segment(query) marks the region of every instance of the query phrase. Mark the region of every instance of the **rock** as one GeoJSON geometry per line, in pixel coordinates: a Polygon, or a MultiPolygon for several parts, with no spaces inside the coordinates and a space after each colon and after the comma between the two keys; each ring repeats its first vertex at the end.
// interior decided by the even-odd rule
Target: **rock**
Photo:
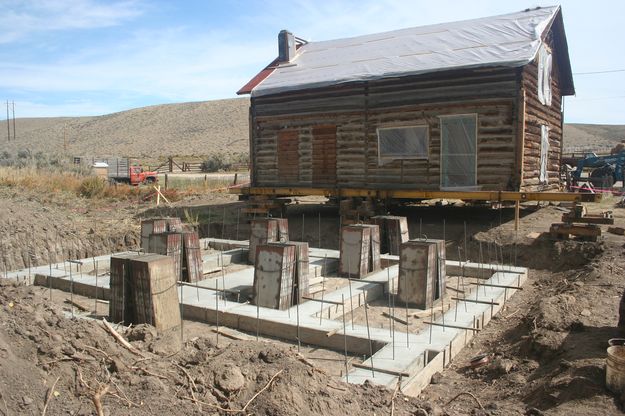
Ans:
{"type": "Polygon", "coordinates": [[[245,378],[241,372],[240,368],[234,365],[230,364],[231,365],[226,365],[225,369],[220,374],[216,374],[216,383],[219,388],[223,391],[227,393],[237,392],[243,388],[245,384],[245,378]]]}
{"type": "Polygon", "coordinates": [[[425,409],[419,408],[413,413],[416,416],[429,416],[427,411],[425,409]]]}
{"type": "Polygon", "coordinates": [[[490,410],[497,410],[498,408],[498,407],[497,403],[493,402],[489,403],[485,406],[485,409],[490,410]]]}
{"type": "Polygon", "coordinates": [[[508,380],[512,383],[519,385],[525,385],[527,382],[527,378],[521,374],[517,372],[516,372],[509,375],[508,380]]]}
{"type": "Polygon", "coordinates": [[[527,409],[525,415],[528,416],[544,416],[544,413],[541,411],[537,409],[532,407],[527,409]]]}
{"type": "Polygon", "coordinates": [[[23,396],[22,399],[23,404],[26,406],[28,406],[32,404],[33,403],[33,399],[28,396],[23,396]]]}
{"type": "Polygon", "coordinates": [[[433,374],[431,378],[431,384],[439,384],[442,382],[443,378],[442,374],[439,372],[437,372],[433,374]]]}
{"type": "Polygon", "coordinates": [[[130,341],[137,341],[148,342],[153,340],[158,336],[156,328],[150,325],[146,324],[139,324],[129,329],[126,333],[126,338],[130,341]]]}
{"type": "Polygon", "coordinates": [[[487,368],[488,372],[496,376],[501,376],[509,373],[516,365],[515,361],[499,357],[493,359],[487,368]]]}
{"type": "Polygon", "coordinates": [[[588,309],[583,309],[580,314],[581,315],[586,317],[590,317],[592,314],[590,310],[588,309]]]}

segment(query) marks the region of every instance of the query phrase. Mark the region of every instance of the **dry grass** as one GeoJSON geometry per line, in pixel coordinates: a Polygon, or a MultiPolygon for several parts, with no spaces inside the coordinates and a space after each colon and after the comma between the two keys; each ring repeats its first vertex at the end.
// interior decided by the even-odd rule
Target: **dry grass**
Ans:
{"type": "MultiPolygon", "coordinates": [[[[150,186],[109,185],[104,179],[93,176],[69,172],[55,172],[33,168],[14,168],[0,167],[0,187],[6,187],[33,191],[45,194],[58,194],[82,197],[94,200],[134,200],[141,202],[152,200],[157,192],[150,186]]],[[[186,194],[193,194],[192,190],[167,189],[161,191],[170,202],[181,200],[186,194]]]]}

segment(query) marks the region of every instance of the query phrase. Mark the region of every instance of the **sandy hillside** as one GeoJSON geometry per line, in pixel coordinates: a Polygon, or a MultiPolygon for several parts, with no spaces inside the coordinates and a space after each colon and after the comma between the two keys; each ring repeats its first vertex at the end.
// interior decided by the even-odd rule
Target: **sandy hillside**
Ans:
{"type": "MultiPolygon", "coordinates": [[[[227,153],[234,154],[248,152],[248,118],[249,98],[232,99],[151,106],[95,117],[51,118],[25,118],[16,120],[17,141],[6,144],[6,121],[0,121],[0,141],[5,149],[11,152],[27,149],[34,151],[64,152],[64,137],[67,142],[67,154],[88,156],[119,155],[134,156],[142,158],[156,158],[170,156],[203,156],[215,153],[227,153]]],[[[565,129],[565,149],[582,146],[611,147],[614,143],[625,139],[625,125],[566,124],[565,129]]]]}
{"type": "Polygon", "coordinates": [[[608,147],[612,147],[616,143],[625,140],[625,125],[610,125],[588,124],[577,124],[571,123],[565,125],[564,131],[565,137],[565,149],[578,146],[583,147],[591,147],[595,148],[608,147]]]}
{"type": "Polygon", "coordinates": [[[174,155],[205,155],[218,152],[228,154],[247,152],[248,146],[248,115],[249,99],[244,98],[223,100],[151,106],[95,117],[53,118],[29,118],[16,120],[17,140],[6,145],[6,121],[0,122],[1,139],[4,149],[14,152],[18,150],[29,149],[33,151],[60,152],[64,151],[64,137],[66,138],[69,155],[123,155],[147,158],[174,155]]]}

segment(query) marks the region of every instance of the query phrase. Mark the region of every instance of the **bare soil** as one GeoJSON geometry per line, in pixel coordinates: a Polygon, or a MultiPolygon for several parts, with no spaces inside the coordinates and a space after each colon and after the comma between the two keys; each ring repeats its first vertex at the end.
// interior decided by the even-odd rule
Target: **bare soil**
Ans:
{"type": "MultiPolygon", "coordinates": [[[[549,206],[538,209],[530,204],[523,207],[520,231],[513,231],[512,209],[497,210],[475,207],[407,207],[394,212],[408,217],[411,237],[446,238],[448,258],[514,264],[531,268],[528,283],[507,304],[505,308],[415,400],[378,387],[345,385],[338,380],[343,370],[342,354],[305,345],[299,356],[294,345],[276,340],[234,340],[220,337],[219,347],[211,326],[187,321],[182,350],[179,333],[156,337],[149,328],[137,328],[126,335],[145,358],[121,348],[97,321],[69,317],[63,294],[54,291],[52,302],[42,287],[17,287],[5,281],[0,288],[0,413],[9,414],[41,414],[54,380],[60,377],[48,400],[47,414],[94,414],[94,395],[109,386],[101,401],[105,414],[192,413],[234,414],[259,392],[243,413],[277,415],[304,414],[391,414],[391,402],[396,406],[393,414],[586,415],[621,414],[622,401],[605,389],[605,365],[607,340],[624,334],[616,328],[619,301],[624,289],[624,237],[605,233],[598,242],[555,241],[543,233],[564,213],[561,207],[549,206]],[[491,364],[474,370],[469,367],[470,360],[481,353],[491,356],[491,364]]],[[[152,208],[129,203],[112,206],[86,206],[83,201],[52,195],[32,195],[2,189],[0,213],[4,261],[10,269],[22,267],[30,257],[37,264],[46,264],[48,248],[60,258],[88,256],[136,246],[140,217],[174,213],[200,224],[205,236],[246,239],[248,230],[235,197],[221,194],[177,203],[174,208],[152,208]]],[[[339,223],[336,208],[301,201],[289,209],[291,239],[337,249],[339,223]]],[[[610,198],[599,205],[590,205],[591,211],[613,210],[617,226],[625,227],[625,212],[610,198]]],[[[388,325],[388,319],[380,315],[388,306],[382,301],[371,305],[375,325],[388,325]]],[[[363,308],[355,312],[356,321],[363,320],[363,308]]],[[[399,306],[397,316],[404,319],[405,311],[399,306]]],[[[416,330],[418,319],[413,319],[410,330],[416,330]]]]}

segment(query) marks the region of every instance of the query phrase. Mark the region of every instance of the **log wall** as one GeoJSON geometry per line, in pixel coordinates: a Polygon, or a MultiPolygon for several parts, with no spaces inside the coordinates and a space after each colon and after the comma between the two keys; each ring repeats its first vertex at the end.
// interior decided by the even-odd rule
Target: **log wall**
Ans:
{"type": "MultiPolygon", "coordinates": [[[[533,135],[535,125],[531,119],[537,115],[528,111],[525,124],[518,121],[524,113],[519,105],[520,82],[526,78],[519,68],[456,71],[415,77],[355,83],[322,89],[293,92],[252,98],[251,155],[253,162],[253,186],[317,186],[435,190],[440,189],[440,116],[458,114],[477,114],[478,129],[477,140],[477,184],[481,190],[519,190],[522,175],[524,186],[532,181],[521,170],[520,165],[533,167],[530,152],[523,163],[517,156],[517,148],[524,144],[518,140],[520,130],[523,126],[533,135]],[[377,128],[406,126],[423,125],[429,128],[429,158],[419,160],[397,160],[381,163],[378,159],[377,128]],[[284,178],[279,174],[285,170],[279,167],[278,138],[285,131],[297,131],[298,176],[295,184],[292,177],[284,178]],[[323,174],[318,166],[326,166],[331,159],[320,157],[318,148],[331,150],[332,144],[313,144],[320,133],[328,140],[328,131],[336,133],[336,174],[323,174]]],[[[555,126],[552,152],[560,151],[555,126]]],[[[554,108],[559,105],[559,94],[554,89],[554,108]]],[[[528,107],[536,106],[530,98],[527,103],[528,107]]]]}
{"type": "MultiPolygon", "coordinates": [[[[537,84],[538,68],[537,59],[524,67],[522,74],[522,88],[525,92],[525,132],[523,158],[523,189],[530,191],[551,190],[560,188],[560,160],[563,142],[561,100],[562,100],[558,76],[559,72],[556,56],[553,52],[551,85],[552,95],[552,102],[550,106],[541,104],[538,98],[537,84]],[[549,129],[549,148],[547,168],[548,174],[548,184],[541,184],[539,180],[541,140],[541,125],[547,125],[549,129]]],[[[552,32],[548,32],[546,43],[548,49],[552,51],[552,32]]]]}

